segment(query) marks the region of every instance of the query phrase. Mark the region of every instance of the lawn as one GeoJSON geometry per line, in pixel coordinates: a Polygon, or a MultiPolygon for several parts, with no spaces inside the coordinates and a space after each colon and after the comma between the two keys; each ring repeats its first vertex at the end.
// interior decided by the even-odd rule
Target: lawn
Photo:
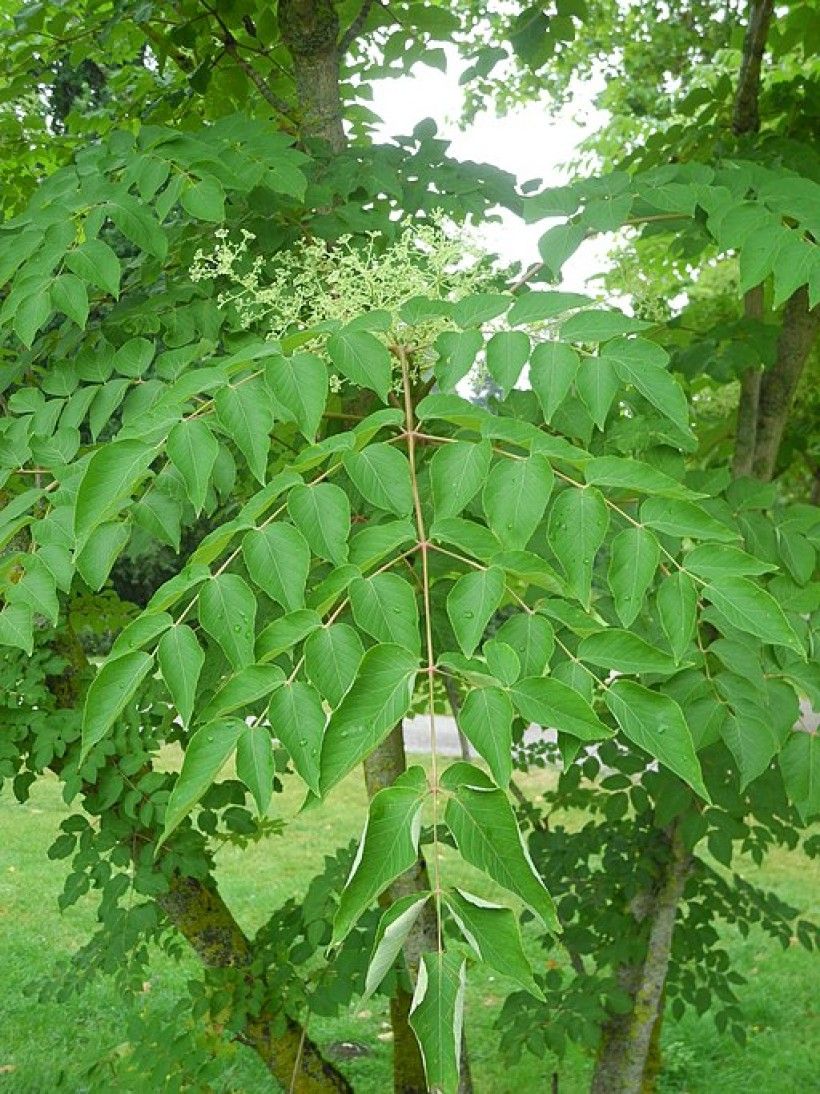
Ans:
{"type": "MultiPolygon", "coordinates": [[[[193,959],[182,967],[157,954],[142,996],[124,1001],[106,980],[65,1003],[38,1002],[34,991],[54,978],[57,964],[85,940],[94,920],[94,899],[87,899],[61,916],[56,907],[66,864],[47,860],[46,851],[65,811],[56,781],[42,781],[22,808],[6,790],[0,797],[0,931],[4,971],[0,1013],[0,1090],[22,1094],[113,1089],[85,1079],[89,1064],[128,1042],[127,1016],[140,1008],[159,1020],[170,1014],[179,996],[178,985],[197,968],[193,959]]],[[[664,1032],[666,1069],[661,1089],[699,1094],[774,1094],[820,1090],[820,1012],[817,959],[796,946],[785,951],[760,933],[744,939],[730,933],[729,944],[738,969],[751,979],[741,993],[748,1020],[748,1043],[744,1048],[718,1035],[710,1019],[687,1015],[681,1022],[667,1021],[664,1032]]],[[[354,774],[341,786],[323,811],[294,816],[297,803],[295,787],[276,800],[275,806],[291,818],[285,839],[277,837],[242,853],[228,848],[219,853],[219,884],[245,929],[252,932],[283,897],[301,892],[326,853],[361,832],[365,801],[362,779],[354,774]]],[[[500,1058],[493,1026],[508,985],[479,967],[471,972],[465,1023],[478,1094],[547,1090],[553,1069],[559,1066],[561,1094],[578,1094],[587,1089],[591,1061],[577,1050],[560,1064],[528,1057],[511,1066],[500,1058]]],[[[390,1046],[383,1000],[378,998],[334,1021],[312,1020],[311,1033],[324,1047],[351,1041],[366,1048],[367,1055],[341,1063],[360,1094],[380,1094],[390,1089],[390,1046]]],[[[750,862],[743,865],[743,875],[820,919],[820,870],[799,853],[776,852],[760,870],[750,862]]],[[[241,1047],[225,1058],[222,1078],[213,1086],[196,1088],[248,1094],[270,1090],[270,1081],[251,1053],[241,1047]]],[[[523,782],[532,793],[548,775],[535,774],[523,782]]],[[[116,1091],[146,1089],[117,1082],[116,1091]]]]}

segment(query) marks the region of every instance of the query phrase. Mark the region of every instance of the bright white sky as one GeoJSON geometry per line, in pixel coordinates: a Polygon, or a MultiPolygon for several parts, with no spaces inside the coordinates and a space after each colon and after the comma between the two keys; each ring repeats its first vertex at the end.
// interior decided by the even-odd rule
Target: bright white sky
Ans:
{"type": "MultiPolygon", "coordinates": [[[[592,100],[598,88],[580,87],[571,111],[564,111],[560,117],[552,118],[539,103],[530,103],[502,117],[483,112],[467,130],[460,130],[456,122],[461,112],[462,90],[458,84],[459,61],[453,58],[446,74],[421,64],[415,66],[410,76],[375,83],[372,108],[384,121],[378,135],[387,141],[393,134],[409,134],[420,120],[430,117],[436,121],[440,137],[452,140],[450,152],[457,159],[489,162],[516,175],[521,182],[540,177],[546,185],[560,185],[569,180],[565,168],[579,142],[602,123],[606,115],[594,107],[592,100]]],[[[520,261],[526,266],[538,261],[537,241],[552,221],[527,226],[518,218],[505,212],[503,223],[485,225],[480,234],[490,250],[499,254],[506,261],[520,261]]],[[[564,267],[562,287],[582,292],[586,280],[606,266],[607,239],[588,240],[564,267]]]]}

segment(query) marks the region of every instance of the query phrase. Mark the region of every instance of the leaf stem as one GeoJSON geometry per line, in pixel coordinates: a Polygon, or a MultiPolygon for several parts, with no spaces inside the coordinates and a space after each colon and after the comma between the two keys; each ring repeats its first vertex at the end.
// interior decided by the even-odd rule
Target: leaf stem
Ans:
{"type": "Polygon", "coordinates": [[[429,721],[430,726],[431,770],[434,898],[438,952],[443,950],[440,871],[438,843],[438,814],[440,790],[438,774],[437,735],[434,702],[435,655],[432,628],[432,615],[428,555],[431,545],[428,541],[418,487],[415,443],[417,438],[408,358],[404,346],[398,344],[396,351],[401,365],[408,461],[410,465],[413,504],[422,564],[422,588],[427,664],[429,721]]]}

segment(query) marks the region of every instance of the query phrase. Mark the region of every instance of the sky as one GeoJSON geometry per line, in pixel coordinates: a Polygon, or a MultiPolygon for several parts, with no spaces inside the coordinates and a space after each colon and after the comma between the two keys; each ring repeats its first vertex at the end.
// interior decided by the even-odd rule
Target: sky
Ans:
{"type": "MultiPolygon", "coordinates": [[[[393,134],[409,134],[418,122],[429,117],[435,119],[441,137],[452,141],[450,152],[457,159],[488,162],[516,175],[521,182],[540,177],[546,186],[561,185],[570,179],[565,168],[579,142],[605,120],[606,115],[594,107],[593,98],[598,89],[590,85],[580,85],[571,110],[564,110],[559,117],[552,117],[539,102],[529,103],[499,118],[489,111],[479,115],[467,129],[461,130],[456,122],[461,112],[462,90],[458,85],[459,61],[451,57],[446,74],[424,65],[416,65],[409,76],[375,83],[373,109],[384,120],[378,135],[386,141],[393,134]]],[[[529,225],[505,210],[501,224],[485,224],[478,233],[489,249],[509,262],[520,261],[526,266],[538,261],[537,241],[552,221],[529,225]]],[[[584,291],[586,281],[605,266],[606,238],[585,242],[564,268],[562,286],[572,291],[584,291]]]]}

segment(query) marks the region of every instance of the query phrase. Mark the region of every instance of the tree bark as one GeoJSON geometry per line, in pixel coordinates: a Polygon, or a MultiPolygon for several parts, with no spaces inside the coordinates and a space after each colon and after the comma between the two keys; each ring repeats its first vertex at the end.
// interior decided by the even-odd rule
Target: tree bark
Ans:
{"type": "Polygon", "coordinates": [[[653,1035],[660,1018],[677,908],[683,893],[692,862],[691,854],[685,849],[677,828],[673,827],[668,835],[669,853],[655,888],[639,895],[633,903],[632,912],[639,923],[646,922],[649,926],[645,956],[641,964],[621,967],[618,976],[621,987],[632,997],[633,1005],[627,1014],[611,1016],[604,1027],[591,1086],[591,1094],[641,1094],[646,1077],[657,1071],[658,1061],[650,1059],[653,1035]]]}
{"type": "MultiPolygon", "coordinates": [[[[773,10],[773,0],[752,0],[748,23],[744,38],[743,57],[734,101],[732,123],[735,134],[740,135],[757,132],[760,126],[759,109],[759,94],[762,59],[773,10]]],[[[754,461],[761,380],[761,370],[756,367],[747,370],[742,377],[737,419],[735,447],[732,469],[734,477],[752,474],[754,461]]],[[[744,296],[744,313],[747,319],[761,321],[763,314],[763,284],[751,288],[744,296]]]]}
{"type": "Polygon", "coordinates": [[[752,0],[747,28],[744,39],[743,53],[737,91],[735,97],[732,122],[734,132],[739,135],[757,131],[760,125],[759,110],[759,93],[762,59],[773,11],[773,0],[752,0]]]}
{"type": "MultiPolygon", "coordinates": [[[[172,881],[169,891],[157,898],[161,908],[208,968],[249,967],[253,960],[252,947],[212,882],[179,876],[172,881]]],[[[286,1015],[283,1031],[278,1031],[278,1016],[263,1012],[247,1017],[240,1039],[256,1052],[283,1088],[294,1094],[327,1094],[333,1092],[352,1094],[352,1085],[334,1066],[323,1058],[319,1049],[299,1023],[286,1015]]]]}
{"type": "Polygon", "coordinates": [[[338,46],[340,24],[333,0],[279,0],[278,11],[279,26],[282,39],[292,58],[298,108],[300,115],[300,131],[303,138],[316,138],[326,141],[334,153],[342,152],[347,144],[342,123],[342,108],[339,81],[340,52],[338,46]]]}
{"type": "MultiPolygon", "coordinates": [[[[737,418],[734,455],[732,467],[733,477],[738,477],[751,475],[753,466],[757,433],[757,421],[761,381],[761,369],[757,367],[748,369],[742,376],[737,418]]],[[[746,318],[755,321],[762,321],[764,300],[762,284],[751,288],[744,296],[744,313],[746,318]]]]}
{"type": "MultiPolygon", "coordinates": [[[[220,895],[213,881],[178,875],[172,879],[169,891],[157,898],[157,902],[170,921],[191,946],[206,966],[216,968],[250,966],[253,957],[251,945],[220,895]]],[[[286,1089],[296,1094],[352,1094],[352,1087],[342,1073],[322,1057],[320,1049],[307,1035],[305,1030],[289,1016],[285,1016],[285,1029],[279,1033],[277,1016],[263,1013],[247,1017],[240,1039],[258,1054],[269,1070],[286,1089]]],[[[75,709],[81,706],[93,673],[82,645],[70,627],[66,627],[51,641],[51,648],[67,662],[61,674],[46,678],[46,683],[60,709],[75,709]]],[[[65,758],[58,758],[50,767],[59,777],[65,758]]]]}
{"type": "Polygon", "coordinates": [[[784,430],[791,408],[795,392],[804,367],[815,341],[820,323],[820,306],[809,309],[807,288],[803,286],[794,293],[786,303],[778,344],[775,364],[771,370],[763,374],[759,396],[753,475],[767,482],[773,475],[784,430]]]}
{"type": "MultiPolygon", "coordinates": [[[[400,986],[390,1000],[390,1011],[393,1036],[395,1094],[423,1094],[427,1089],[423,1061],[415,1036],[409,1024],[409,1015],[413,994],[400,986]]],[[[402,723],[398,723],[381,745],[364,760],[365,780],[369,798],[382,789],[391,785],[407,767],[402,723]]],[[[407,938],[403,951],[411,981],[415,983],[423,952],[436,951],[438,944],[438,934],[435,912],[432,902],[427,901],[407,938]]],[[[430,880],[425,860],[420,853],[416,864],[392,883],[381,897],[380,904],[387,908],[404,896],[430,890],[430,880]]],[[[472,1087],[465,1045],[462,1039],[460,1094],[469,1094],[472,1087]]]]}

